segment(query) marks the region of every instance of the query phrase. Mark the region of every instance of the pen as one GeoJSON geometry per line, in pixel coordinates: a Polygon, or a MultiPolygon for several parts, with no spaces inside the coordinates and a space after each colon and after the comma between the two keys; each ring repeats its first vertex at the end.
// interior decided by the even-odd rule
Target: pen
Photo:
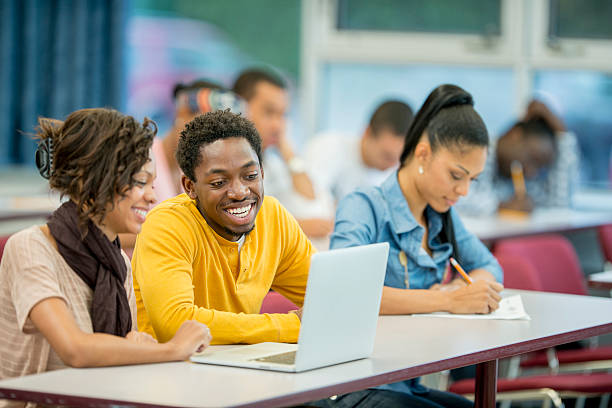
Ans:
{"type": "Polygon", "coordinates": [[[526,193],[526,188],[525,184],[523,168],[522,164],[519,161],[515,160],[511,162],[511,175],[515,193],[517,197],[521,198],[525,197],[526,193]]]}
{"type": "Polygon", "coordinates": [[[472,283],[472,279],[471,278],[459,264],[453,257],[450,257],[450,261],[453,266],[467,283],[468,285],[472,283]]]}
{"type": "Polygon", "coordinates": [[[408,259],[406,254],[404,251],[400,251],[398,255],[400,264],[404,267],[404,275],[405,285],[406,289],[409,289],[410,285],[409,284],[409,278],[407,266],[408,262],[408,259]]]}

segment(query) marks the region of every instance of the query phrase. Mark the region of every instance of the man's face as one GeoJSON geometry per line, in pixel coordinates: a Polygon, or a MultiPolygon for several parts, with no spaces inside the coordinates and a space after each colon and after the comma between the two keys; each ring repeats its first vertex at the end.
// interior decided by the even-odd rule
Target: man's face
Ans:
{"type": "Polygon", "coordinates": [[[201,157],[201,163],[195,170],[194,174],[197,181],[193,181],[184,176],[182,180],[185,190],[191,198],[196,200],[199,211],[214,231],[227,240],[236,241],[244,234],[249,232],[254,228],[256,216],[263,200],[263,173],[257,155],[247,140],[242,137],[225,138],[203,146],[200,151],[201,157]]]}
{"type": "Polygon", "coordinates": [[[362,152],[364,163],[369,167],[384,171],[395,166],[398,166],[400,157],[404,144],[404,135],[398,135],[386,127],[380,130],[375,136],[368,127],[364,136],[365,145],[362,152]]]}
{"type": "Polygon", "coordinates": [[[268,82],[262,81],[256,84],[254,94],[248,102],[248,117],[254,124],[262,139],[262,148],[265,149],[271,146],[278,145],[280,140],[284,136],[285,128],[285,114],[288,108],[288,96],[287,91],[268,82]]]}

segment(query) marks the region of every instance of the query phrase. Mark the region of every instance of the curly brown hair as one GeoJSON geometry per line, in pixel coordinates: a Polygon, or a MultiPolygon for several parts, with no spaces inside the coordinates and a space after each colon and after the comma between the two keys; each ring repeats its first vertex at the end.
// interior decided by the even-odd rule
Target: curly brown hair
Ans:
{"type": "Polygon", "coordinates": [[[36,135],[41,141],[51,138],[53,149],[53,166],[49,180],[50,187],[60,192],[62,197],[67,196],[75,202],[79,210],[79,225],[82,231],[86,231],[87,221],[92,218],[102,223],[108,211],[112,209],[117,196],[125,196],[126,192],[134,186],[134,176],[150,158],[149,151],[157,131],[157,125],[146,117],[142,124],[132,117],[111,109],[97,108],[79,110],[72,113],[63,121],[40,117],[36,135]]]}

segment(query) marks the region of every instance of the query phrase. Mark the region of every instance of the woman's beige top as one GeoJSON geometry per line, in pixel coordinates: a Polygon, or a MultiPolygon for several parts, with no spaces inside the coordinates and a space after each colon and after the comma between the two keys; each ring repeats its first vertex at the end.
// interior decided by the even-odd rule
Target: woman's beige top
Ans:
{"type": "MultiPolygon", "coordinates": [[[[0,379],[22,376],[66,367],[42,334],[38,331],[29,318],[30,311],[37,303],[52,297],[59,298],[65,301],[78,326],[83,332],[92,333],[91,310],[93,292],[69,266],[58,251],[55,245],[41,230],[41,226],[34,226],[17,233],[10,238],[6,245],[0,266],[0,379]]],[[[131,266],[128,257],[123,253],[128,270],[125,286],[132,315],[133,329],[136,330],[136,308],[132,282],[131,266]]],[[[0,400],[0,407],[9,406],[23,406],[23,403],[0,400]]]]}

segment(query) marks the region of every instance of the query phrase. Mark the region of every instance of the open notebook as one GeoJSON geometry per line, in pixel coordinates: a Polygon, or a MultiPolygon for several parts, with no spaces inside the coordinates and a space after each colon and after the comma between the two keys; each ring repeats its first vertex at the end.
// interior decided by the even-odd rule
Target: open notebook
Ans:
{"type": "Polygon", "coordinates": [[[446,312],[438,312],[426,314],[415,314],[412,316],[423,316],[440,317],[466,319],[515,320],[532,320],[526,312],[523,305],[522,300],[520,295],[511,295],[513,296],[503,297],[499,304],[499,308],[495,311],[489,314],[454,314],[446,312]]]}

